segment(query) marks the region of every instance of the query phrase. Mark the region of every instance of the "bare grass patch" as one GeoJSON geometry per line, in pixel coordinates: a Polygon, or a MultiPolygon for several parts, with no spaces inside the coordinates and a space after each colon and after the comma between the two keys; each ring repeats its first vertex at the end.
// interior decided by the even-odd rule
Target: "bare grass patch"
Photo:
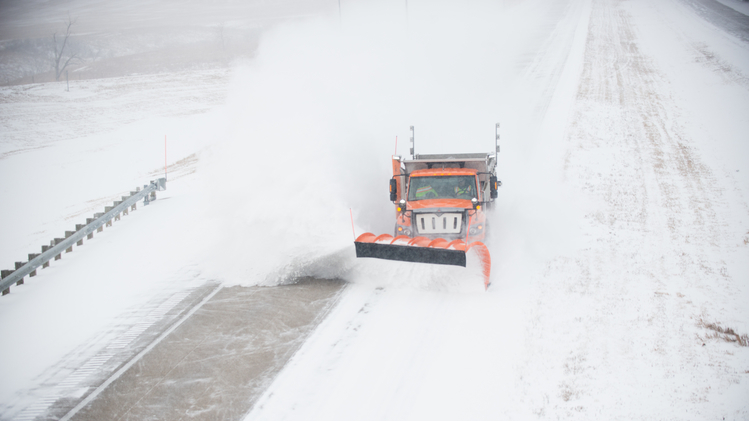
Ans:
{"type": "Polygon", "coordinates": [[[728,342],[736,343],[741,346],[749,347],[749,335],[736,333],[732,328],[720,326],[718,323],[708,323],[701,319],[700,320],[698,325],[710,331],[705,337],[704,339],[716,339],[728,342]]]}

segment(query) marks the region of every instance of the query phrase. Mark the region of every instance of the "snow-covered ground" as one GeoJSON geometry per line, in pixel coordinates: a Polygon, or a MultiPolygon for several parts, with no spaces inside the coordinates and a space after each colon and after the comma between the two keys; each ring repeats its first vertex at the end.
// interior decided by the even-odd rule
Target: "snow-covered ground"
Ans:
{"type": "Polygon", "coordinates": [[[303,275],[344,278],[351,283],[339,304],[276,379],[246,419],[749,419],[749,348],[721,339],[710,323],[749,334],[749,148],[745,133],[749,132],[749,45],[699,16],[682,1],[611,0],[505,1],[496,3],[386,2],[344,2],[341,11],[267,29],[253,59],[231,67],[72,82],[68,93],[62,83],[13,86],[0,89],[0,168],[4,197],[15,205],[3,207],[0,255],[5,268],[145,180],[159,176],[166,134],[175,175],[158,201],[129,215],[0,300],[0,311],[1,325],[0,398],[7,418],[42,394],[44,374],[61,360],[107,343],[86,343],[129,316],[128,324],[148,314],[144,304],[162,301],[213,280],[242,285],[275,284],[303,275]],[[485,293],[464,293],[431,281],[435,272],[398,263],[354,260],[349,207],[358,231],[391,232],[391,209],[387,199],[388,159],[398,138],[397,154],[407,152],[408,125],[415,125],[417,153],[491,151],[495,121],[503,123],[499,172],[504,184],[492,220],[493,286],[485,293]]]}
{"type": "Polygon", "coordinates": [[[749,15],[749,2],[742,0],[716,0],[724,5],[729,7],[746,15],[749,15]]]}

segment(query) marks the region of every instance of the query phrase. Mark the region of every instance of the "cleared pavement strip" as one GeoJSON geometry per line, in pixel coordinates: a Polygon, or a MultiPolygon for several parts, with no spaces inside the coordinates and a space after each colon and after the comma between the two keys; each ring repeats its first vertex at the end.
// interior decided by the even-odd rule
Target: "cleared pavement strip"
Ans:
{"type": "Polygon", "coordinates": [[[240,419],[245,415],[281,369],[336,303],[345,284],[340,281],[305,279],[296,284],[276,287],[236,287],[222,288],[183,322],[116,378],[99,391],[96,397],[72,414],[71,420],[97,420],[106,419],[135,420],[220,419],[225,420],[240,419]]]}

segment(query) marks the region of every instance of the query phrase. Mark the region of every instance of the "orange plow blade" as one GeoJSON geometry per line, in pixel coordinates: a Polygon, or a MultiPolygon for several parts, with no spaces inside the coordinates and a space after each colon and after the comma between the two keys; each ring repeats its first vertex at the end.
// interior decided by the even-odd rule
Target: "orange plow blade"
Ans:
{"type": "Polygon", "coordinates": [[[461,240],[455,240],[451,242],[441,238],[432,240],[425,237],[419,237],[411,238],[404,236],[393,237],[387,234],[377,236],[371,233],[366,233],[359,236],[355,241],[357,259],[366,257],[398,261],[461,266],[467,267],[467,254],[471,253],[477,257],[483,273],[485,289],[490,285],[491,258],[487,248],[482,242],[474,242],[467,245],[461,240]]]}

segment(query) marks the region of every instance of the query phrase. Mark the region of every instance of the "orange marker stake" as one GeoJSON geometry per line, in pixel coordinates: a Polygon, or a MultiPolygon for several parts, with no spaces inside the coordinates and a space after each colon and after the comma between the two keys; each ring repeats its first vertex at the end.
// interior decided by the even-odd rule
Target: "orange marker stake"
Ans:
{"type": "Polygon", "coordinates": [[[352,230],[354,237],[355,242],[356,240],[356,236],[354,226],[352,210],[350,207],[350,214],[351,218],[352,230]]]}

